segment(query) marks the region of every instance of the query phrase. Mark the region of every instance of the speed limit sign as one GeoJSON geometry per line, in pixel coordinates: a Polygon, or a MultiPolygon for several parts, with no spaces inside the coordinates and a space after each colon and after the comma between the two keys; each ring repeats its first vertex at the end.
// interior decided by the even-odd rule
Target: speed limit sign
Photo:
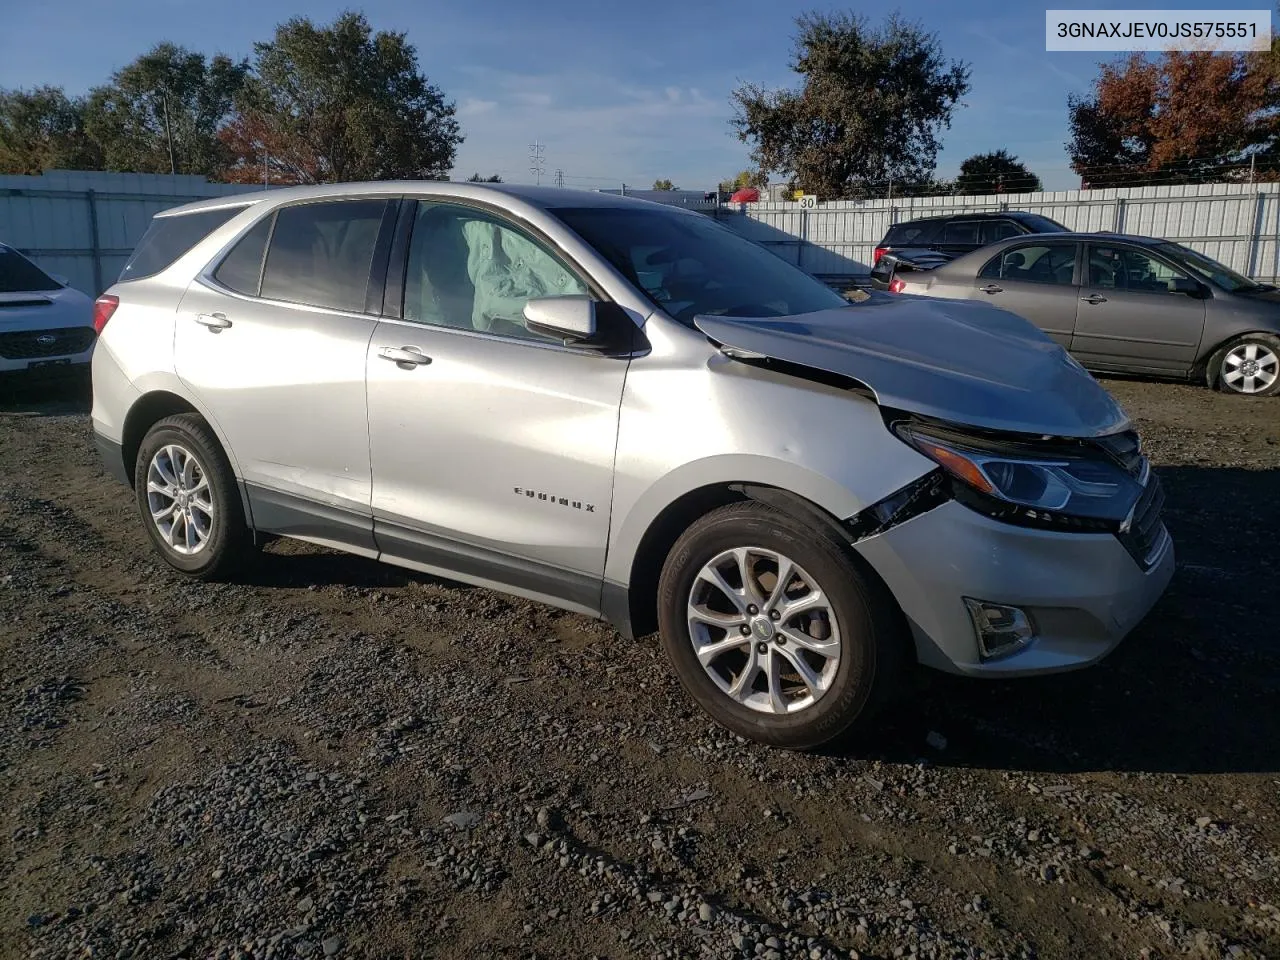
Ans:
{"type": "Polygon", "coordinates": [[[811,209],[816,207],[818,198],[814,195],[806,194],[799,197],[799,206],[803,209],[811,209]]]}

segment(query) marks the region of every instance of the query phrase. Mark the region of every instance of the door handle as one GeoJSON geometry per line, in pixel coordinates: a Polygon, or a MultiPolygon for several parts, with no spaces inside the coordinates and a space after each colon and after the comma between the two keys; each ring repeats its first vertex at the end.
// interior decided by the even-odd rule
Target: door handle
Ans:
{"type": "Polygon", "coordinates": [[[433,362],[431,358],[422,353],[420,349],[414,346],[407,346],[403,347],[383,347],[379,349],[378,356],[383,359],[394,362],[398,365],[414,366],[427,365],[433,362]]]}
{"type": "Polygon", "coordinates": [[[198,323],[205,326],[215,333],[232,326],[232,322],[222,313],[204,314],[196,314],[194,319],[198,323]]]}
{"type": "Polygon", "coordinates": [[[980,288],[981,292],[989,294],[995,294],[1003,291],[1003,288],[993,283],[980,288]]]}
{"type": "Polygon", "coordinates": [[[1089,296],[1080,298],[1081,301],[1094,305],[1107,302],[1108,299],[1098,294],[1092,294],[1089,296]]]}

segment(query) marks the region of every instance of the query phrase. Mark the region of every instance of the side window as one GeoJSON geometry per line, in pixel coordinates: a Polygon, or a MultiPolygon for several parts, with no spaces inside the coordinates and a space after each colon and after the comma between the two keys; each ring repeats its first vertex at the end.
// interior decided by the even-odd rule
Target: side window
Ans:
{"type": "Polygon", "coordinates": [[[1042,243],[1019,246],[1009,250],[988,262],[979,275],[985,279],[1001,279],[1063,285],[1072,285],[1076,253],[1076,243],[1042,243]]]}
{"type": "Polygon", "coordinates": [[[963,244],[977,246],[981,245],[980,235],[982,224],[978,221],[957,221],[947,223],[943,231],[942,243],[963,244]]]}
{"type": "Polygon", "coordinates": [[[188,213],[154,217],[120,274],[119,281],[126,281],[155,275],[170,266],[213,231],[244,210],[244,205],[188,213]]]}
{"type": "Polygon", "coordinates": [[[350,200],[299,204],[279,209],[264,267],[261,285],[261,297],[352,312],[363,312],[373,254],[387,200],[350,200]]]}
{"type": "Polygon", "coordinates": [[[1001,240],[1019,236],[1026,232],[1018,225],[1012,221],[1006,220],[995,220],[984,223],[982,231],[983,243],[991,243],[1001,240]]]}
{"type": "Polygon", "coordinates": [[[884,240],[883,245],[901,246],[920,241],[925,230],[920,226],[904,225],[896,225],[891,227],[884,240]]]}
{"type": "Polygon", "coordinates": [[[552,339],[525,329],[522,312],[527,301],[538,297],[587,294],[587,286],[541,243],[514,226],[479,210],[454,205],[421,201],[410,240],[405,285],[404,319],[423,323],[492,333],[523,339],[548,341],[552,339]]]}
{"type": "Polygon", "coordinates": [[[1132,292],[1169,293],[1172,280],[1188,278],[1187,274],[1134,248],[1094,246],[1090,248],[1088,272],[1090,287],[1102,289],[1125,290],[1132,292]]]}
{"type": "Polygon", "coordinates": [[[257,297],[260,291],[264,257],[274,218],[274,214],[264,218],[239,239],[214,271],[213,276],[219,283],[236,292],[257,297]]]}

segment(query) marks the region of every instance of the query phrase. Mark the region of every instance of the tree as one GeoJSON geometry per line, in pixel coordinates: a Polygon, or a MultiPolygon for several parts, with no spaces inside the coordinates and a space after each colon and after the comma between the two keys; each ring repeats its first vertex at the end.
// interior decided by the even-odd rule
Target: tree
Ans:
{"type": "Polygon", "coordinates": [[[308,183],[403,178],[446,179],[461,139],[453,103],[420,72],[415,49],[400,32],[374,32],[364,15],[347,12],[325,27],[301,16],[279,25],[271,42],[255,44],[255,74],[239,100],[239,115],[222,138],[236,156],[224,175],[234,180],[308,183]]]}
{"type": "Polygon", "coordinates": [[[768,174],[760,170],[753,171],[749,170],[742,170],[734,178],[721,181],[718,188],[723,192],[733,193],[738,190],[750,187],[764,189],[768,184],[768,174]]]}
{"type": "Polygon", "coordinates": [[[659,179],[654,182],[652,189],[655,191],[673,191],[677,189],[670,179],[659,179]]]}
{"type": "Polygon", "coordinates": [[[1040,192],[1043,188],[1040,178],[1004,149],[972,156],[961,163],[959,175],[955,181],[956,193],[974,195],[1002,193],[1040,192]]]}
{"type": "Polygon", "coordinates": [[[1280,79],[1274,50],[1254,54],[1170,51],[1153,60],[1136,54],[1117,62],[1102,65],[1092,96],[1068,98],[1071,139],[1066,145],[1075,171],[1092,187],[1109,187],[1140,183],[1192,183],[1231,179],[1252,155],[1274,166],[1280,134],[1277,117],[1280,106],[1280,79]]]}
{"type": "Polygon", "coordinates": [[[502,183],[503,181],[502,177],[497,174],[490,175],[489,177],[483,177],[477,172],[468,178],[468,182],[473,182],[482,183],[486,182],[491,183],[502,183]]]}
{"type": "Polygon", "coordinates": [[[29,90],[0,90],[0,173],[35,175],[49,169],[96,169],[101,162],[97,147],[84,133],[84,100],[68,98],[60,87],[43,86],[29,90]]]}
{"type": "Polygon", "coordinates": [[[224,55],[206,56],[169,43],[162,43],[112,75],[110,82],[91,91],[85,109],[85,130],[100,147],[104,168],[112,170],[153,173],[215,174],[227,161],[226,150],[217,136],[231,112],[234,100],[244,85],[248,69],[247,61],[236,62],[224,55]]]}
{"type": "Polygon", "coordinates": [[[936,36],[894,14],[875,30],[860,15],[808,13],[798,18],[792,69],[803,77],[800,89],[768,90],[754,84],[741,85],[731,96],[737,107],[733,123],[740,141],[753,144],[751,156],[761,170],[789,175],[793,184],[826,200],[869,196],[875,184],[893,181],[920,182],[928,179],[936,164],[940,129],[948,126],[955,105],[969,88],[969,68],[962,62],[944,60],[936,36]]]}

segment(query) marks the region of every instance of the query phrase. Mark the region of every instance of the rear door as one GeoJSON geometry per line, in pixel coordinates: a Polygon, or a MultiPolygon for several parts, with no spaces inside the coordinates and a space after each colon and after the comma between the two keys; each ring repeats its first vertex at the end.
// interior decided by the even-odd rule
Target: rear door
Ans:
{"type": "Polygon", "coordinates": [[[1072,348],[1085,364],[1146,372],[1188,372],[1194,363],[1203,332],[1206,301],[1170,291],[1171,281],[1191,276],[1143,247],[1116,242],[1088,243],[1086,281],[1082,288],[1072,348]]]}
{"type": "Polygon", "coordinates": [[[1065,348],[1070,349],[1076,318],[1079,289],[1077,285],[1079,250],[1080,244],[1073,241],[1034,240],[1006,248],[987,262],[975,280],[971,298],[987,302],[1019,315],[1033,323],[1065,348]]]}
{"type": "Polygon", "coordinates": [[[398,200],[374,198],[317,201],[283,206],[247,231],[223,259],[187,290],[179,309],[175,350],[177,373],[212,414],[237,459],[258,528],[371,551],[373,547],[370,504],[371,488],[365,384],[365,357],[381,298],[382,277],[398,200]]]}

